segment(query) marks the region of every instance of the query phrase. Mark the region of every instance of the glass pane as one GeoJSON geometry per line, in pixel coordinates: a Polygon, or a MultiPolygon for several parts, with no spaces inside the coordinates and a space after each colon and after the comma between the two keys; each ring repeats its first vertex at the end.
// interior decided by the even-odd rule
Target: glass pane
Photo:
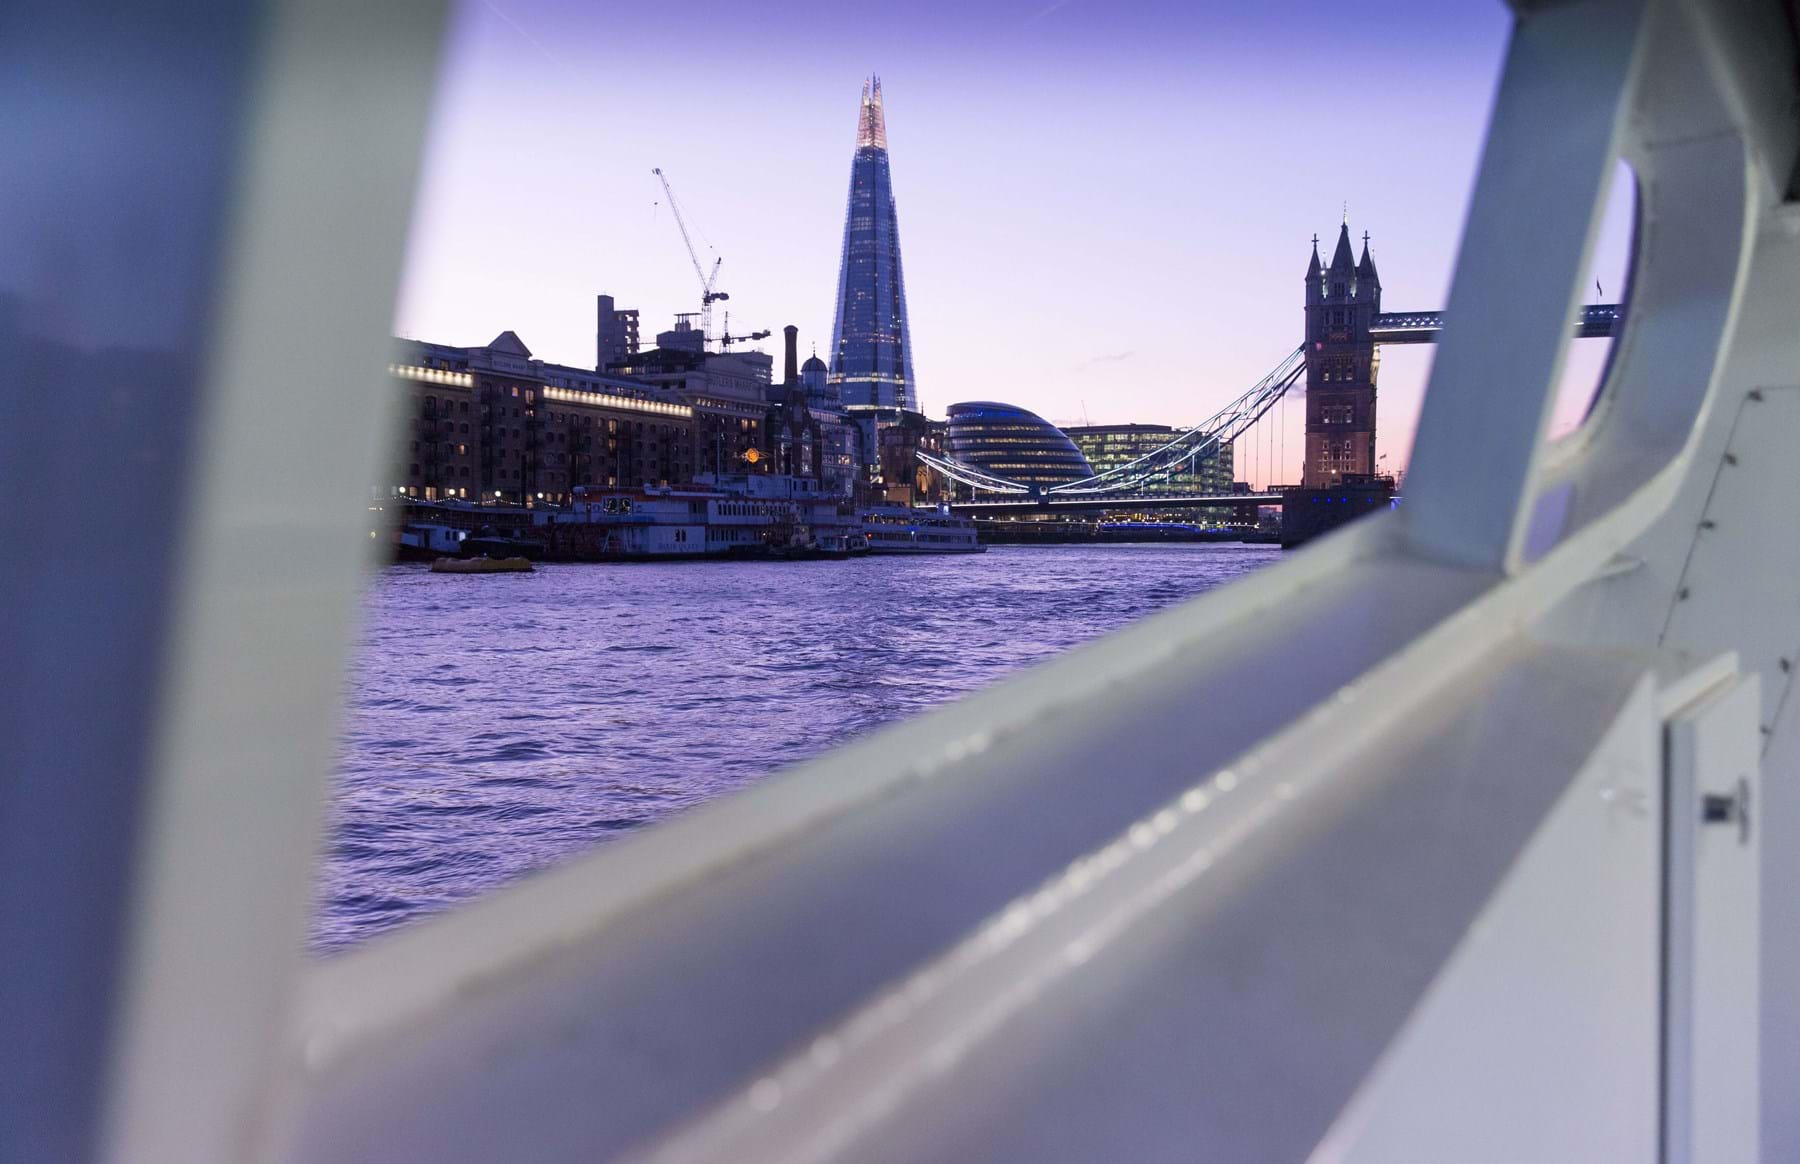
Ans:
{"type": "MultiPolygon", "coordinates": [[[[1601,391],[1618,330],[1624,326],[1638,205],[1636,176],[1627,162],[1620,160],[1616,166],[1591,265],[1590,276],[1584,285],[1584,306],[1589,309],[1619,308],[1608,335],[1577,339],[1567,351],[1550,424],[1549,439],[1558,440],[1575,432],[1589,415],[1601,391]]],[[[1587,330],[1597,330],[1591,322],[1587,330]]]]}

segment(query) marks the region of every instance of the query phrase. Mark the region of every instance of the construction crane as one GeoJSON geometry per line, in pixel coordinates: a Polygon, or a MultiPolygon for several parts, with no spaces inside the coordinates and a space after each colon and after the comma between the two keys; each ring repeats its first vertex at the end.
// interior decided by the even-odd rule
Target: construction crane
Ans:
{"type": "Polygon", "coordinates": [[[735,343],[756,341],[769,337],[772,333],[768,328],[742,335],[734,335],[730,333],[730,314],[727,310],[722,332],[718,339],[721,346],[727,350],[735,343]]]}
{"type": "Polygon", "coordinates": [[[722,262],[722,257],[716,257],[710,272],[705,270],[692,242],[678,203],[668,180],[660,168],[653,168],[653,174],[659,179],[702,288],[702,309],[701,313],[703,341],[710,341],[712,306],[714,302],[730,299],[728,293],[713,290],[722,262]]]}

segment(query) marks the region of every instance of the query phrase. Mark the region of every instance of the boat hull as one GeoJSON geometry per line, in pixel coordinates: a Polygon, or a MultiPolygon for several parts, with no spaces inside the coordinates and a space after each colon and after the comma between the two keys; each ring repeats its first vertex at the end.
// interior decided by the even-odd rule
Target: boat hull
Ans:
{"type": "Polygon", "coordinates": [[[521,557],[514,557],[497,559],[481,557],[471,558],[439,558],[432,562],[430,569],[434,573],[457,574],[495,574],[532,572],[534,568],[531,560],[521,557]]]}

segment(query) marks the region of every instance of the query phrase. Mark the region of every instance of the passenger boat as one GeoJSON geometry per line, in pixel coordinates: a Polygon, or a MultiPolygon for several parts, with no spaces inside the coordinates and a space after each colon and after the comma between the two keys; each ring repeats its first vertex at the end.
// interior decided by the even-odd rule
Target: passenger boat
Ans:
{"type": "Polygon", "coordinates": [[[468,531],[442,522],[409,522],[392,533],[393,556],[399,561],[433,561],[440,557],[458,554],[461,550],[463,541],[468,537],[468,531]]]}
{"type": "Polygon", "coordinates": [[[394,500],[402,506],[400,521],[389,535],[394,560],[429,562],[444,556],[463,557],[484,554],[490,557],[524,556],[535,559],[542,554],[542,542],[524,535],[547,517],[546,510],[510,505],[477,505],[456,499],[430,500],[406,498],[394,500]]]}
{"type": "Polygon", "coordinates": [[[895,505],[868,507],[862,511],[863,532],[868,542],[870,552],[876,554],[960,554],[985,552],[987,547],[979,543],[972,519],[951,513],[947,507],[919,508],[895,505]]]}
{"type": "Polygon", "coordinates": [[[576,488],[574,504],[534,531],[546,540],[549,557],[568,560],[613,561],[673,561],[715,558],[844,559],[868,550],[857,512],[848,501],[822,492],[814,480],[780,475],[729,475],[707,478],[686,487],[576,488]]]}

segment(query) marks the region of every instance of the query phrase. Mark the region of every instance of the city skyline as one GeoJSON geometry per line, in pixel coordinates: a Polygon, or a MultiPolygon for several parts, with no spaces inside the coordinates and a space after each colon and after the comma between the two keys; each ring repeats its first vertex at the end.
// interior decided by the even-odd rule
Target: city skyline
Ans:
{"type": "MultiPolygon", "coordinates": [[[[475,344],[509,327],[550,358],[579,363],[592,348],[592,294],[604,291],[643,311],[646,333],[697,307],[700,291],[649,169],[663,165],[731,294],[733,332],[798,324],[806,347],[829,348],[843,218],[843,154],[853,139],[845,108],[868,72],[885,79],[899,202],[906,203],[911,317],[920,403],[934,417],[959,400],[1007,399],[1059,423],[1194,423],[1240,393],[1297,342],[1303,325],[1300,269],[1311,234],[1334,230],[1344,206],[1371,233],[1391,302],[1430,309],[1442,303],[1505,36],[1505,9],[1404,4],[1347,25],[1333,6],[1290,1],[1255,13],[1196,13],[1174,6],[1004,5],[974,13],[939,4],[897,36],[881,35],[871,18],[792,3],[755,22],[723,5],[699,5],[678,72],[646,52],[659,27],[642,12],[596,16],[560,3],[462,3],[450,37],[396,324],[399,334],[475,344]]],[[[1430,357],[1429,348],[1384,356],[1380,442],[1389,469],[1403,466],[1430,357]]],[[[1289,436],[1281,466],[1260,477],[1297,479],[1301,440],[1289,436]]],[[[1572,361],[1594,363],[1597,344],[1572,361]]]]}

